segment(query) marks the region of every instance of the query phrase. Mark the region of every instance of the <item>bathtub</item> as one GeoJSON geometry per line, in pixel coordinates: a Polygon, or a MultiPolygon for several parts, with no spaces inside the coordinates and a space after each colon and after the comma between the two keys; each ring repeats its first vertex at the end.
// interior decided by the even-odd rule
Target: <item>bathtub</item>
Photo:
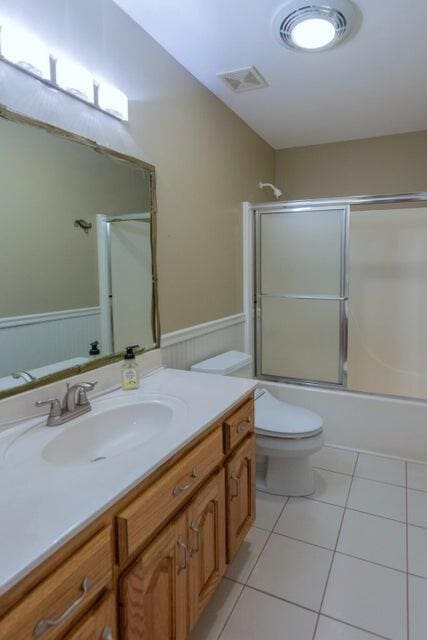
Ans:
{"type": "Polygon", "coordinates": [[[323,417],[325,425],[325,442],[331,445],[404,458],[417,461],[427,462],[427,401],[412,400],[325,389],[259,380],[258,386],[268,389],[271,393],[283,401],[303,406],[318,413],[323,417]]]}

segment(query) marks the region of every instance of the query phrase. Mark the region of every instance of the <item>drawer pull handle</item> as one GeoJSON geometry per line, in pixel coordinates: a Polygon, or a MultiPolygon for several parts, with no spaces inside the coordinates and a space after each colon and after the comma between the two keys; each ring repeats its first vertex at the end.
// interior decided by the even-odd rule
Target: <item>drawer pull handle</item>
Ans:
{"type": "Polygon", "coordinates": [[[195,532],[197,537],[197,544],[196,548],[192,549],[190,553],[190,557],[194,557],[192,556],[196,554],[200,551],[201,530],[197,527],[197,525],[195,521],[193,521],[190,526],[191,530],[195,532]]]}
{"type": "Polygon", "coordinates": [[[239,497],[240,486],[240,482],[239,478],[236,473],[233,472],[231,475],[231,479],[235,482],[236,488],[236,492],[231,494],[231,501],[233,501],[239,497]]]}
{"type": "Polygon", "coordinates": [[[182,486],[178,485],[173,489],[173,496],[176,497],[180,495],[183,492],[189,489],[193,483],[195,479],[197,479],[198,476],[195,469],[194,468],[190,476],[190,480],[187,484],[183,485],[182,486]]]}
{"type": "Polygon", "coordinates": [[[237,433],[241,433],[245,431],[247,427],[247,426],[252,424],[252,419],[249,417],[239,423],[236,429],[237,433]]]}
{"type": "Polygon", "coordinates": [[[37,638],[42,636],[47,631],[52,628],[59,626],[64,622],[77,610],[84,600],[90,588],[90,580],[87,575],[83,580],[81,587],[82,595],[63,612],[61,616],[55,619],[45,619],[40,621],[33,630],[33,636],[37,638]]]}
{"type": "Polygon", "coordinates": [[[178,546],[183,549],[184,553],[184,564],[178,566],[178,575],[187,570],[187,562],[188,548],[182,535],[178,539],[178,546]]]}
{"type": "Polygon", "coordinates": [[[114,640],[112,629],[108,624],[104,629],[102,637],[102,640],[114,640]]]}

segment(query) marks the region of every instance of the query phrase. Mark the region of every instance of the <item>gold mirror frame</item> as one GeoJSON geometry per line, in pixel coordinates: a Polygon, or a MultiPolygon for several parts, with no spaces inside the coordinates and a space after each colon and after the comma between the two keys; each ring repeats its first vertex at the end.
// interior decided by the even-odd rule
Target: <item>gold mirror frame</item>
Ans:
{"type": "MultiPolygon", "coordinates": [[[[156,251],[157,243],[157,209],[156,186],[156,173],[155,166],[144,161],[103,146],[89,139],[42,121],[11,111],[5,106],[0,104],[0,117],[12,122],[36,127],[47,132],[86,146],[90,148],[95,152],[148,171],[150,178],[150,204],[151,222],[150,233],[152,257],[153,288],[152,293],[152,325],[154,340],[154,348],[160,348],[160,326],[158,294],[157,255],[156,251]]],[[[83,365],[78,365],[55,373],[36,380],[30,383],[0,392],[0,400],[37,388],[78,375],[87,371],[91,371],[115,362],[119,361],[124,357],[121,352],[100,358],[83,365]]],[[[146,348],[142,348],[136,354],[142,354],[146,348]]]]}

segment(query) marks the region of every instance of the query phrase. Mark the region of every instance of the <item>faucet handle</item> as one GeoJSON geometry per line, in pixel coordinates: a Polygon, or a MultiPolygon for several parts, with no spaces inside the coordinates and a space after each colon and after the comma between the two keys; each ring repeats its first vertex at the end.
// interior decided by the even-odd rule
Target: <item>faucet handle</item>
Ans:
{"type": "Polygon", "coordinates": [[[48,399],[50,400],[42,401],[36,401],[35,404],[37,407],[41,407],[47,405],[51,406],[50,407],[49,418],[56,418],[61,416],[62,412],[61,404],[59,400],[57,399],[48,399]]]}
{"type": "Polygon", "coordinates": [[[87,391],[92,391],[97,384],[97,380],[93,382],[82,382],[77,385],[78,389],[77,394],[77,403],[76,401],[77,406],[85,406],[89,404],[89,401],[87,397],[87,391]]]}

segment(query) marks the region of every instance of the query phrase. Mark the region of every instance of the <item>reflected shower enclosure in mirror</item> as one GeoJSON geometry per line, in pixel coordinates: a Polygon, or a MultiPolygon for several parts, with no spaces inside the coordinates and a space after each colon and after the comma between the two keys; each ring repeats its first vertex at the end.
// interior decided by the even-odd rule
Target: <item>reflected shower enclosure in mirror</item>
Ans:
{"type": "Polygon", "coordinates": [[[156,235],[155,174],[153,166],[102,147],[90,141],[24,117],[0,110],[0,133],[3,161],[0,168],[1,218],[0,251],[0,398],[33,386],[64,377],[107,363],[117,358],[127,345],[137,345],[147,350],[159,345],[155,244],[156,235]]]}

